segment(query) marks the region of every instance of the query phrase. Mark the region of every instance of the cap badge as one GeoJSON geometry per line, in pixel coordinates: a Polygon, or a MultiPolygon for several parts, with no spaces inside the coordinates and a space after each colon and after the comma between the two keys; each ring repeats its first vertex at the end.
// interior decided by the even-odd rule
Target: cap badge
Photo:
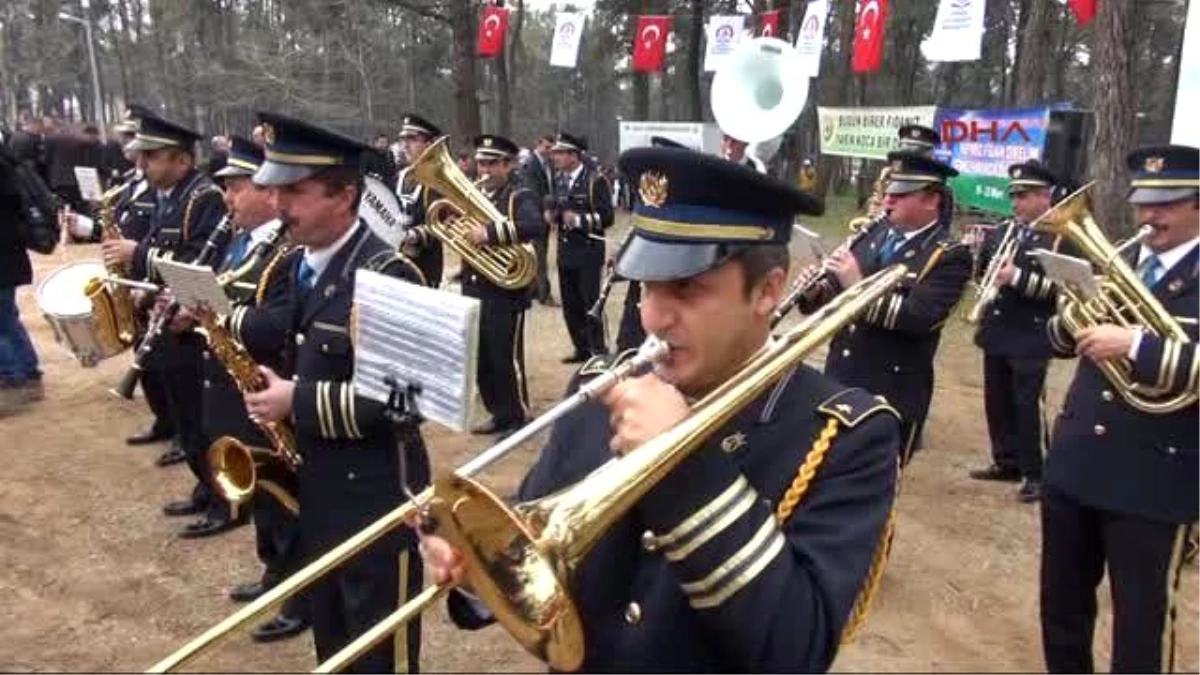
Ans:
{"type": "Polygon", "coordinates": [[[1145,158],[1144,167],[1145,171],[1152,173],[1158,173],[1162,171],[1165,164],[1165,159],[1162,157],[1154,156],[1145,158]]]}
{"type": "Polygon", "coordinates": [[[263,140],[268,145],[273,145],[276,140],[276,133],[273,125],[263,122],[262,127],[263,140]]]}
{"type": "Polygon", "coordinates": [[[746,435],[742,432],[738,431],[722,439],[720,446],[725,453],[730,454],[737,452],[746,446],[747,442],[746,435]]]}
{"type": "Polygon", "coordinates": [[[920,137],[920,130],[915,128],[914,128],[910,130],[910,137],[916,139],[920,137]]]}
{"type": "Polygon", "coordinates": [[[490,137],[485,137],[483,140],[483,146],[485,147],[489,147],[489,148],[493,146],[493,139],[490,137]]]}
{"type": "Polygon", "coordinates": [[[891,167],[893,171],[903,171],[903,162],[900,160],[896,160],[892,162],[891,167]]]}
{"type": "Polygon", "coordinates": [[[1017,167],[1019,168],[1014,169],[1013,173],[1013,177],[1018,179],[1022,178],[1023,172],[1022,168],[1017,167]]]}
{"type": "Polygon", "coordinates": [[[653,207],[661,207],[666,203],[668,195],[668,179],[663,174],[655,172],[646,172],[641,175],[639,186],[639,194],[644,204],[653,207]]]}

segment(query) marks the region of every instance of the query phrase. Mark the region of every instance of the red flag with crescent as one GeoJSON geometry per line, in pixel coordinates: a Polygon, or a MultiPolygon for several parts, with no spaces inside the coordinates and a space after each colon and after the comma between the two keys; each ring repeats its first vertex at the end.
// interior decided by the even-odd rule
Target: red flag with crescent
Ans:
{"type": "Polygon", "coordinates": [[[784,36],[780,33],[779,26],[780,10],[774,9],[763,13],[760,17],[760,36],[765,37],[774,37],[784,39],[784,36]]]}
{"type": "Polygon", "coordinates": [[[507,9],[496,6],[489,6],[484,9],[481,19],[478,36],[478,56],[486,58],[492,58],[498,56],[503,52],[508,16],[507,9]]]}
{"type": "Polygon", "coordinates": [[[633,61],[633,69],[637,72],[652,72],[662,70],[671,22],[671,16],[638,16],[637,29],[634,40],[633,61]]]}
{"type": "Polygon", "coordinates": [[[1070,8],[1074,14],[1079,25],[1082,26],[1087,25],[1095,16],[1097,9],[1098,0],[1067,0],[1070,8]]]}
{"type": "Polygon", "coordinates": [[[881,66],[884,48],[884,28],[887,16],[887,0],[859,0],[858,11],[858,20],[856,25],[852,66],[853,71],[857,73],[869,73],[878,71],[881,66]]]}

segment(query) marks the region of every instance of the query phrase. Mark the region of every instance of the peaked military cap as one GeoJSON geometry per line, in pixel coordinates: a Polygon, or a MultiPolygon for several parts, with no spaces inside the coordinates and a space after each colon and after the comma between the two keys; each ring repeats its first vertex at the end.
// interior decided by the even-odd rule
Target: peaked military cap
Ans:
{"type": "Polygon", "coordinates": [[[140,104],[132,103],[127,106],[123,112],[122,119],[116,126],[116,130],[120,133],[127,134],[135,134],[139,125],[139,119],[146,116],[152,116],[153,112],[148,108],[140,104]]]}
{"type": "Polygon", "coordinates": [[[1166,145],[1140,148],[1128,154],[1126,160],[1131,186],[1128,201],[1133,204],[1145,204],[1168,203],[1194,197],[1200,192],[1200,150],[1194,147],[1178,145],[1166,145]]]}
{"type": "Polygon", "coordinates": [[[554,145],[552,146],[551,151],[571,151],[581,153],[588,151],[587,144],[585,140],[580,137],[564,132],[559,132],[556,136],[554,145]]]}
{"type": "Polygon", "coordinates": [[[1059,184],[1059,179],[1047,168],[1039,162],[1031,160],[1022,163],[1014,164],[1008,167],[1009,182],[1008,191],[1010,195],[1034,189],[1052,188],[1059,184]]]}
{"type": "Polygon", "coordinates": [[[443,132],[433,123],[418,115],[412,114],[407,114],[403,117],[399,135],[401,138],[405,137],[422,136],[432,139],[442,136],[443,132]]]}
{"type": "Polygon", "coordinates": [[[127,145],[125,149],[140,151],[147,151],[173,147],[186,151],[190,153],[194,151],[194,144],[202,137],[199,133],[176,123],[166,120],[144,110],[145,113],[138,118],[138,126],[134,139],[127,145]]]}
{"type": "Polygon", "coordinates": [[[715,268],[746,246],[788,243],[796,214],[820,215],[825,210],[822,200],[747,167],[714,156],[685,149],[641,147],[627,151],[618,160],[622,174],[636,178],[640,197],[632,218],[633,234],[620,254],[615,271],[622,277],[639,281],[660,281],[685,279],[715,268]]]}
{"type": "Polygon", "coordinates": [[[909,194],[936,185],[943,185],[950,178],[958,175],[958,171],[952,167],[924,154],[908,151],[893,151],[886,156],[891,168],[886,194],[909,194]]]}
{"type": "Polygon", "coordinates": [[[511,140],[502,136],[491,134],[478,135],[474,140],[475,154],[476,159],[507,159],[515,157],[520,151],[519,146],[511,140]]]}
{"type": "Polygon", "coordinates": [[[264,161],[253,177],[255,183],[274,186],[291,184],[304,180],[329,167],[346,167],[361,168],[362,155],[369,147],[357,140],[327,129],[275,113],[261,112],[258,117],[263,129],[264,149],[264,161]]]}
{"type": "Polygon", "coordinates": [[[941,143],[940,136],[936,130],[919,124],[908,124],[900,127],[898,133],[900,150],[918,152],[928,154],[941,143]]]}
{"type": "Polygon", "coordinates": [[[669,138],[661,136],[652,136],[650,140],[651,142],[651,147],[691,149],[679,142],[669,138]]]}
{"type": "Polygon", "coordinates": [[[225,166],[215,173],[214,177],[252,177],[260,168],[264,160],[264,150],[250,139],[236,135],[231,137],[231,146],[225,166]]]}

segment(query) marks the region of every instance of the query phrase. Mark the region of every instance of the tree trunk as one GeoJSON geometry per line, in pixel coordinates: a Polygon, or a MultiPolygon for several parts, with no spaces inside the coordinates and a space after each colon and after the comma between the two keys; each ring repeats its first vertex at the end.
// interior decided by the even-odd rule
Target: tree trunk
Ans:
{"type": "Polygon", "coordinates": [[[685,121],[698,122],[704,119],[703,100],[701,84],[705,17],[704,12],[705,0],[691,0],[691,11],[689,40],[686,62],[683,75],[687,84],[686,101],[687,107],[684,117],[685,121]]]}
{"type": "Polygon", "coordinates": [[[475,52],[475,42],[477,35],[476,18],[473,12],[476,5],[468,0],[454,0],[451,7],[451,26],[453,38],[456,123],[455,131],[461,138],[472,138],[481,133],[480,107],[477,88],[478,82],[475,52]]]}
{"type": "Polygon", "coordinates": [[[1101,2],[1094,22],[1093,53],[1090,70],[1095,83],[1092,104],[1095,116],[1095,129],[1090,146],[1091,178],[1098,181],[1093,194],[1095,211],[1101,224],[1110,236],[1116,237],[1128,231],[1126,225],[1128,209],[1124,200],[1127,183],[1124,158],[1135,142],[1135,89],[1133,85],[1133,68],[1131,56],[1135,45],[1132,24],[1135,4],[1124,2],[1101,2]]]}
{"type": "Polygon", "coordinates": [[[1016,52],[1016,81],[1014,101],[1016,105],[1030,105],[1042,102],[1045,98],[1048,68],[1053,64],[1052,51],[1055,13],[1050,0],[1028,0],[1022,5],[1028,9],[1028,16],[1022,15],[1019,47],[1016,52]]]}

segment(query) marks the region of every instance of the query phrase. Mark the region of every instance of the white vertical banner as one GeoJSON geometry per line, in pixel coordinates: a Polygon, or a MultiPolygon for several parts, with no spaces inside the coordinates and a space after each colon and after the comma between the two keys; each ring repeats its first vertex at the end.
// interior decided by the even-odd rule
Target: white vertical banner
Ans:
{"type": "Polygon", "coordinates": [[[1200,0],[1192,0],[1189,4],[1184,33],[1171,137],[1171,143],[1200,147],[1200,126],[1189,116],[1200,109],[1200,0]]]}
{"type": "Polygon", "coordinates": [[[745,15],[719,15],[711,17],[708,23],[704,65],[705,72],[716,71],[728,55],[732,53],[739,44],[743,34],[745,15]]]}
{"type": "Polygon", "coordinates": [[[585,20],[585,13],[558,12],[556,18],[556,27],[552,43],[552,49],[550,57],[550,65],[558,67],[575,68],[585,20]]]}
{"type": "Polygon", "coordinates": [[[986,0],[941,0],[938,9],[931,35],[923,41],[920,47],[923,55],[930,62],[974,61],[980,59],[986,6],[986,0]]]}
{"type": "Polygon", "coordinates": [[[827,0],[813,0],[808,5],[797,36],[796,49],[802,60],[801,76],[818,77],[823,46],[825,25],[829,7],[827,0]]]}

